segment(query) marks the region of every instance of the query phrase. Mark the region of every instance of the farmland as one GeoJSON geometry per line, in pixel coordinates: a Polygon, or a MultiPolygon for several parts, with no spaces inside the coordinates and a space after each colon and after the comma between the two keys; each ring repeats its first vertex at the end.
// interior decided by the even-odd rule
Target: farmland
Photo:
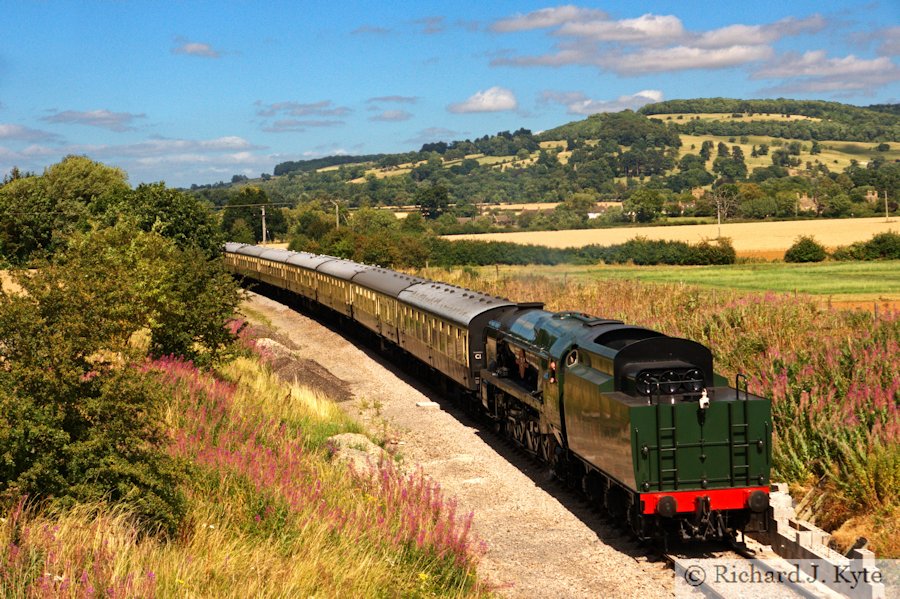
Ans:
{"type": "MultiPolygon", "coordinates": [[[[740,223],[722,223],[721,236],[730,238],[739,256],[771,259],[782,257],[784,252],[800,235],[810,235],[827,247],[832,248],[870,239],[874,234],[900,230],[900,221],[894,219],[887,221],[882,217],[856,219],[788,221],[740,223]]],[[[719,226],[715,224],[685,225],[661,227],[637,227],[556,231],[524,232],[459,235],[452,239],[475,239],[487,241],[503,241],[560,248],[569,247],[580,247],[593,244],[606,245],[619,244],[638,237],[654,240],[682,241],[692,243],[719,237],[719,226]]]]}
{"type": "MultiPolygon", "coordinates": [[[[817,296],[825,301],[873,305],[885,303],[895,304],[900,302],[900,264],[896,261],[872,262],[829,262],[810,264],[759,263],[718,266],[700,266],[680,267],[658,266],[581,265],[528,266],[528,274],[547,277],[551,279],[584,283],[609,280],[628,280],[655,283],[683,284],[720,289],[729,289],[753,292],[799,293],[817,296]]],[[[508,277],[523,274],[525,269],[515,266],[482,267],[480,271],[487,277],[508,277]]]]}

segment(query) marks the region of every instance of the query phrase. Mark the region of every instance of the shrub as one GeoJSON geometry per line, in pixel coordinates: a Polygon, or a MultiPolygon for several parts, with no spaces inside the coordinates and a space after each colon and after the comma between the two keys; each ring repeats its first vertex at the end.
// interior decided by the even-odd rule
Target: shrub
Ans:
{"type": "Polygon", "coordinates": [[[900,234],[890,231],[883,233],[877,234],[869,241],[865,243],[867,259],[900,259],[900,234]]]}
{"type": "Polygon", "coordinates": [[[706,240],[702,241],[692,248],[692,259],[690,264],[697,265],[715,265],[734,264],[736,261],[736,253],[730,238],[720,238],[716,240],[715,245],[706,240]]]}
{"type": "Polygon", "coordinates": [[[855,243],[851,245],[838,248],[834,253],[834,258],[838,260],[857,260],[900,259],[900,234],[890,231],[884,233],[876,234],[868,241],[855,243]]]}
{"type": "Polygon", "coordinates": [[[797,263],[820,262],[827,258],[827,253],[824,247],[811,236],[801,236],[795,242],[786,252],[784,258],[785,262],[797,263]]]}
{"type": "Polygon", "coordinates": [[[165,390],[133,368],[148,355],[178,354],[210,364],[229,352],[234,336],[225,326],[240,298],[236,286],[217,261],[208,261],[200,248],[179,249],[172,240],[124,226],[95,232],[82,238],[73,237],[66,251],[56,253],[55,262],[33,272],[14,276],[24,293],[0,293],[0,448],[0,504],[8,504],[24,494],[63,508],[78,503],[108,501],[125,505],[148,531],[175,532],[185,514],[184,500],[177,488],[184,473],[178,462],[165,452],[161,420],[165,390]]]}

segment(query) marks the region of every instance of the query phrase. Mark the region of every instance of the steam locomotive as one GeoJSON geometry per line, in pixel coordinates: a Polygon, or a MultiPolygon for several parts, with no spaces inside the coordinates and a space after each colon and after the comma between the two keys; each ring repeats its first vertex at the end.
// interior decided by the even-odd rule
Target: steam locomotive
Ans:
{"type": "Polygon", "coordinates": [[[328,311],[367,330],[384,345],[420,361],[421,366],[444,377],[498,429],[549,465],[556,476],[582,489],[590,501],[627,526],[641,539],[733,539],[738,531],[765,530],[769,500],[772,424],[770,400],[748,393],[740,375],[732,387],[714,371],[711,351],[701,344],[643,328],[575,312],[547,312],[540,303],[517,303],[471,290],[329,256],[227,242],[223,255],[232,274],[283,295],[312,309],[328,311]]]}

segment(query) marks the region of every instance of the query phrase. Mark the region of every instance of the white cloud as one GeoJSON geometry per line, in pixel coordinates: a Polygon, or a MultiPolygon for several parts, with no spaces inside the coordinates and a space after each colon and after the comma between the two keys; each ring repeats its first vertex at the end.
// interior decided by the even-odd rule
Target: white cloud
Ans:
{"type": "Polygon", "coordinates": [[[845,94],[862,93],[870,93],[879,87],[891,82],[900,81],[900,68],[885,56],[872,59],[864,59],[851,55],[839,58],[828,58],[825,51],[810,51],[802,54],[787,53],[765,65],[753,74],[753,79],[784,79],[782,83],[763,90],[769,93],[799,93],[845,92],[845,94]]]}
{"type": "Polygon", "coordinates": [[[225,136],[207,140],[171,139],[154,139],[131,144],[95,146],[88,153],[101,157],[155,157],[163,155],[171,155],[192,153],[205,154],[212,154],[254,150],[258,150],[264,148],[252,144],[244,138],[237,136],[225,136]]]}
{"type": "Polygon", "coordinates": [[[606,20],[567,23],[556,32],[560,36],[583,38],[596,41],[641,43],[667,41],[680,39],[684,34],[684,30],[681,20],[677,17],[669,15],[661,15],[645,14],[637,18],[614,21],[606,20]]]}
{"type": "Polygon", "coordinates": [[[255,104],[260,107],[257,112],[258,116],[271,117],[280,114],[297,117],[302,116],[346,116],[353,111],[347,107],[335,106],[331,100],[322,100],[322,101],[311,103],[302,103],[291,101],[278,102],[273,104],[265,105],[258,101],[255,104]]]}
{"type": "Polygon", "coordinates": [[[48,132],[25,127],[20,125],[0,123],[0,139],[14,140],[31,142],[44,141],[51,141],[59,138],[58,135],[48,132]]]}
{"type": "Polygon", "coordinates": [[[137,114],[122,112],[114,112],[104,109],[85,111],[68,110],[61,112],[57,112],[41,119],[47,122],[66,124],[76,124],[101,128],[116,132],[131,131],[135,129],[132,124],[135,120],[145,118],[146,114],[137,114]]]}
{"type": "Polygon", "coordinates": [[[368,119],[370,121],[393,122],[399,122],[411,119],[414,115],[404,110],[386,110],[378,114],[373,116],[368,119]]]}
{"type": "Polygon", "coordinates": [[[754,73],[754,78],[781,78],[834,76],[838,75],[851,76],[884,74],[898,69],[887,56],[873,59],[861,59],[852,54],[842,58],[827,58],[826,52],[822,50],[804,52],[802,55],[795,53],[787,53],[761,68],[754,73]]]}
{"type": "Polygon", "coordinates": [[[310,120],[284,119],[275,121],[272,125],[269,125],[262,128],[263,131],[276,133],[295,132],[301,132],[305,131],[309,128],[334,127],[345,124],[345,121],[335,120],[310,120]]]}
{"type": "Polygon", "coordinates": [[[598,10],[581,8],[573,5],[566,5],[558,7],[542,9],[523,15],[519,14],[515,16],[497,21],[490,26],[491,31],[503,33],[555,27],[571,22],[577,22],[582,20],[605,19],[607,16],[605,12],[598,10]]]}
{"type": "Polygon", "coordinates": [[[493,112],[516,110],[518,104],[515,96],[511,90],[501,87],[495,86],[486,90],[477,92],[465,101],[451,104],[447,108],[449,112],[458,113],[493,112]]]}
{"type": "Polygon", "coordinates": [[[802,18],[789,17],[774,22],[752,25],[736,24],[705,31],[688,31],[678,16],[647,13],[634,18],[610,19],[605,13],[567,6],[515,16],[495,22],[491,28],[494,32],[511,32],[548,27],[550,35],[559,39],[549,51],[540,54],[519,56],[509,55],[495,57],[490,61],[491,66],[543,67],[559,67],[573,65],[592,67],[624,76],[698,69],[718,69],[753,65],[774,56],[772,44],[785,37],[819,32],[829,24],[827,19],[817,14],[802,18]]]}
{"type": "Polygon", "coordinates": [[[491,66],[517,66],[522,67],[537,66],[558,67],[570,65],[584,65],[595,66],[597,62],[595,50],[587,46],[580,46],[574,44],[569,47],[563,47],[555,53],[536,56],[497,57],[490,61],[491,66]]]}
{"type": "Polygon", "coordinates": [[[182,38],[175,40],[181,44],[172,49],[172,53],[207,58],[221,58],[221,53],[213,48],[210,44],[204,43],[187,41],[182,38]]]}
{"type": "Polygon", "coordinates": [[[785,37],[818,32],[827,26],[827,20],[820,15],[813,15],[804,19],[786,18],[773,23],[761,25],[750,25],[736,24],[705,32],[701,34],[691,41],[691,45],[706,48],[719,48],[740,45],[750,46],[773,43],[785,37]]]}
{"type": "Polygon", "coordinates": [[[368,103],[391,103],[414,104],[420,99],[416,96],[389,95],[389,96],[372,97],[365,101],[368,103]]]}
{"type": "Polygon", "coordinates": [[[884,56],[900,56],[900,26],[883,29],[875,34],[882,39],[877,48],[878,54],[884,56]]]}
{"type": "Polygon", "coordinates": [[[599,57],[598,64],[623,76],[649,73],[668,72],[695,69],[718,69],[738,66],[767,59],[772,56],[773,50],[764,44],[755,46],[735,46],[711,49],[683,46],[668,48],[648,49],[626,54],[612,54],[599,57]]]}
{"type": "Polygon", "coordinates": [[[756,46],[733,46],[725,48],[701,48],[685,46],[645,48],[629,52],[614,48],[599,51],[583,48],[565,48],[554,54],[539,56],[496,59],[490,64],[497,65],[522,66],[551,66],[558,67],[568,65],[593,66],[625,76],[637,75],[660,72],[671,72],[694,69],[718,69],[738,66],[767,59],[773,55],[772,49],[764,44],[756,46]]]}
{"type": "Polygon", "coordinates": [[[642,90],[630,95],[624,95],[612,100],[599,100],[591,99],[581,92],[557,92],[548,90],[541,93],[539,101],[543,103],[557,103],[566,106],[568,114],[587,115],[605,112],[616,112],[627,109],[635,110],[647,104],[659,102],[664,99],[663,92],[658,90],[642,90]]]}

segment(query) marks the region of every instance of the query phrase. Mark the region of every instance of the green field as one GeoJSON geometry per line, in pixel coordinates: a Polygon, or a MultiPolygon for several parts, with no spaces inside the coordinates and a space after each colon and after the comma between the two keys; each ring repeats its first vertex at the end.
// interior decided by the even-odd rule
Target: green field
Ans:
{"type": "MultiPolygon", "coordinates": [[[[811,264],[761,263],[721,266],[586,266],[568,265],[527,267],[528,274],[575,280],[627,279],[665,283],[678,283],[759,292],[771,291],[789,293],[803,293],[829,297],[838,301],[849,301],[900,300],[900,261],[881,261],[877,262],[828,262],[811,264]]],[[[483,267],[483,276],[493,276],[525,271],[522,267],[483,267]]]]}

